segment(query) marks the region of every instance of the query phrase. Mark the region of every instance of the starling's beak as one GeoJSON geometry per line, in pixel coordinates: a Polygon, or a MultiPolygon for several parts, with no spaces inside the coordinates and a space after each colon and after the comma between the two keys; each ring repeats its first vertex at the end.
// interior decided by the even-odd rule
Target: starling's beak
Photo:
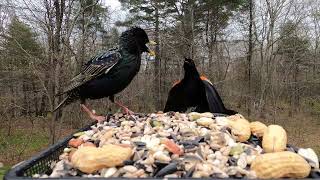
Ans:
{"type": "Polygon", "coordinates": [[[149,45],[157,45],[157,43],[156,42],[151,40],[151,41],[148,42],[149,45]]]}
{"type": "Polygon", "coordinates": [[[154,51],[152,50],[150,50],[149,46],[157,45],[158,44],[154,41],[150,41],[147,43],[148,51],[148,55],[151,56],[155,56],[156,55],[154,51]]]}

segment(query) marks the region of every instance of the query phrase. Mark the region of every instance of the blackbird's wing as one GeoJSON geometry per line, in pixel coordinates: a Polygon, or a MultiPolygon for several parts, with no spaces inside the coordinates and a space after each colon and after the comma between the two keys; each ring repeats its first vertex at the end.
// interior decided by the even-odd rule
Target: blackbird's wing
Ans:
{"type": "Polygon", "coordinates": [[[206,80],[202,80],[203,83],[205,88],[206,94],[207,99],[210,112],[215,113],[226,113],[227,109],[226,109],[220,96],[217,91],[214,87],[212,83],[210,81],[206,80]]]}
{"type": "Polygon", "coordinates": [[[174,108],[176,104],[176,101],[175,101],[177,94],[177,90],[176,86],[175,86],[171,88],[169,92],[168,96],[164,110],[164,112],[173,111],[174,111],[175,108],[174,108]]]}
{"type": "Polygon", "coordinates": [[[182,96],[183,96],[183,92],[181,90],[181,83],[175,83],[174,85],[169,92],[169,93],[166,104],[164,110],[164,112],[173,111],[180,111],[184,109],[186,109],[186,107],[184,107],[184,100],[182,96]]]}
{"type": "Polygon", "coordinates": [[[121,58],[121,55],[117,49],[112,49],[107,52],[98,55],[90,59],[82,68],[80,73],[71,80],[69,86],[67,86],[61,94],[63,94],[73,90],[94,79],[98,77],[102,74],[106,74],[118,63],[121,58]]]}

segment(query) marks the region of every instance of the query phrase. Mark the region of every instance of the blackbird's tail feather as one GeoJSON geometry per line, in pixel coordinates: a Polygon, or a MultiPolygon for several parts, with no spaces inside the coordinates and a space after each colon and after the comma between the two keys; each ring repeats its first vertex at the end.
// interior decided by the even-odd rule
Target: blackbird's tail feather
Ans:
{"type": "Polygon", "coordinates": [[[229,115],[233,115],[238,114],[238,112],[233,110],[226,109],[226,113],[225,114],[229,115]]]}

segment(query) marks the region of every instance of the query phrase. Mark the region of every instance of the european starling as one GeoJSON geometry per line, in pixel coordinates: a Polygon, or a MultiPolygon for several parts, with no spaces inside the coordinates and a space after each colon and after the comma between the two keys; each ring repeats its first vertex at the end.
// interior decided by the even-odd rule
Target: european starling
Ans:
{"type": "Polygon", "coordinates": [[[114,103],[118,105],[125,110],[126,113],[133,113],[130,110],[118,102],[114,101],[114,95],[120,92],[128,86],[140,69],[141,61],[141,55],[143,52],[147,52],[151,55],[155,55],[153,51],[149,50],[147,44],[155,42],[150,41],[145,31],[138,27],[133,27],[122,33],[119,42],[119,46],[97,55],[89,60],[82,68],[79,74],[72,79],[68,87],[65,88],[63,92],[58,94],[59,95],[65,94],[67,95],[59,105],[53,110],[55,111],[61,107],[80,99],[81,101],[81,106],[86,113],[94,120],[101,121],[105,120],[105,117],[97,115],[86,107],[85,102],[86,99],[98,99],[108,97],[114,103]]]}
{"type": "Polygon", "coordinates": [[[221,98],[211,82],[204,76],[200,76],[200,75],[196,68],[195,64],[192,59],[185,58],[183,67],[185,72],[184,78],[180,81],[175,83],[171,90],[169,92],[168,98],[165,107],[164,112],[172,111],[185,112],[191,110],[197,112],[206,112],[219,113],[229,115],[237,114],[237,112],[232,110],[227,109],[224,105],[221,98]]]}

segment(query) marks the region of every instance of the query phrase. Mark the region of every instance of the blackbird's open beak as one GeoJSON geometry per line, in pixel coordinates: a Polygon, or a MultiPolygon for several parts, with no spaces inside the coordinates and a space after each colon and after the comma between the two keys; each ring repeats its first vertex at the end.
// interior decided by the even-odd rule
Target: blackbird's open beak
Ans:
{"type": "Polygon", "coordinates": [[[158,44],[154,41],[149,41],[146,45],[148,48],[148,55],[151,56],[155,56],[156,55],[155,52],[156,51],[150,50],[149,46],[157,45],[158,44]]]}

